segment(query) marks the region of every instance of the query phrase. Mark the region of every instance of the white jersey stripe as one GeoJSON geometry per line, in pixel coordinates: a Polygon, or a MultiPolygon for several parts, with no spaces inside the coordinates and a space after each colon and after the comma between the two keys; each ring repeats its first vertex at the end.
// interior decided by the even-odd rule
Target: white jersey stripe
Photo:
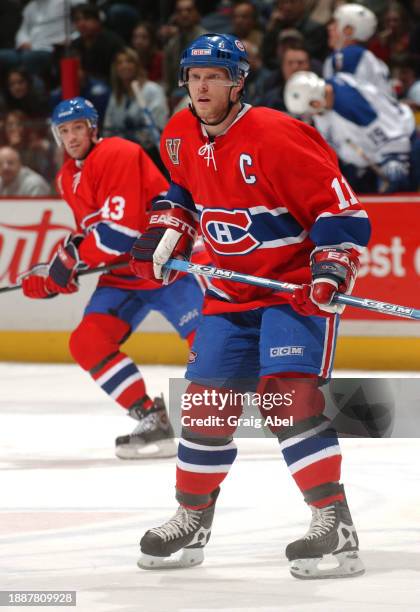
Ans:
{"type": "Polygon", "coordinates": [[[141,380],[142,380],[142,375],[138,372],[125,379],[110,395],[113,399],[117,399],[127,388],[135,382],[141,380]]]}
{"type": "Polygon", "coordinates": [[[204,465],[192,464],[184,462],[178,459],[177,462],[177,467],[183,471],[201,473],[226,473],[230,470],[231,466],[230,464],[224,465],[204,465]]]}
{"type": "Polygon", "coordinates": [[[289,469],[292,475],[293,474],[323,459],[337,455],[341,455],[341,451],[339,445],[338,445],[331,446],[303,458],[288,466],[289,469]]]}
{"type": "Polygon", "coordinates": [[[222,446],[211,446],[198,443],[191,442],[181,438],[179,443],[186,447],[195,450],[205,451],[212,452],[217,452],[229,450],[236,450],[236,445],[234,441],[222,446]]]}
{"type": "Polygon", "coordinates": [[[366,211],[362,210],[353,210],[349,209],[338,213],[334,212],[326,212],[322,213],[316,218],[315,222],[322,218],[331,217],[341,217],[364,218],[368,218],[366,211]]]}
{"type": "Polygon", "coordinates": [[[119,371],[126,366],[132,363],[131,358],[126,357],[120,361],[113,366],[98,378],[94,381],[101,386],[107,382],[111,378],[119,371]]]}
{"type": "Polygon", "coordinates": [[[280,448],[282,451],[287,448],[288,448],[297,444],[303,440],[314,436],[329,428],[330,424],[329,420],[325,422],[316,427],[300,433],[292,437],[285,440],[280,443],[280,448]]]}
{"type": "Polygon", "coordinates": [[[304,230],[297,236],[293,236],[267,241],[262,242],[258,249],[274,248],[279,247],[286,246],[303,242],[309,234],[304,230]]]}

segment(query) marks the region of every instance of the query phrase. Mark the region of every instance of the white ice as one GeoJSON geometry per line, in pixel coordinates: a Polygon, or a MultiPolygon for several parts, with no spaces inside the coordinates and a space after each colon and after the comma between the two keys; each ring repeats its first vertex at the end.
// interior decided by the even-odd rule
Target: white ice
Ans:
{"type": "MultiPolygon", "coordinates": [[[[0,364],[0,590],[77,590],[77,612],[257,612],[420,611],[420,441],[407,439],[343,440],[343,479],[361,542],[361,555],[368,571],[360,578],[301,582],[291,577],[283,551],[288,542],[306,532],[310,516],[287,470],[274,440],[238,440],[239,454],[219,498],[212,536],[203,566],[187,570],[143,571],[137,568],[138,541],[146,529],[166,521],[174,511],[174,459],[137,462],[120,461],[113,456],[114,437],[129,432],[133,423],[76,366],[0,364]]],[[[166,390],[168,377],[182,376],[182,368],[143,367],[152,394],[166,390]]]]}

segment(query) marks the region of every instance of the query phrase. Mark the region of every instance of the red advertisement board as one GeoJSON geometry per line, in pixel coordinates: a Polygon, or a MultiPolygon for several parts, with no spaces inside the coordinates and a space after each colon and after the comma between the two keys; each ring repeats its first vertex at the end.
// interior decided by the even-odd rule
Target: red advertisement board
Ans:
{"type": "MultiPolygon", "coordinates": [[[[420,308],[420,195],[403,195],[397,196],[380,196],[363,198],[372,226],[372,236],[368,247],[361,258],[361,267],[354,294],[363,297],[367,297],[411,307],[420,308]]],[[[393,316],[372,313],[354,308],[347,308],[343,316],[346,320],[375,319],[397,320],[393,316]]]]}
{"type": "MultiPolygon", "coordinates": [[[[364,297],[368,297],[402,305],[420,308],[420,195],[403,195],[397,196],[379,196],[363,198],[372,224],[372,237],[368,248],[361,258],[362,263],[354,294],[364,297]]],[[[73,229],[70,210],[61,201],[52,199],[28,200],[0,200],[0,282],[2,286],[15,283],[17,275],[39,262],[48,261],[58,242],[73,229]]],[[[366,311],[348,307],[343,316],[345,320],[396,319],[388,315],[372,314],[366,311]]]]}

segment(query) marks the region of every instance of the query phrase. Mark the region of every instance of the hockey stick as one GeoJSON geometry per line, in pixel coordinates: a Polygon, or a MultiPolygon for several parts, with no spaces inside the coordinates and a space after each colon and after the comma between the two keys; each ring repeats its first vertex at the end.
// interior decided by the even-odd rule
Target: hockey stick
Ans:
{"type": "MultiPolygon", "coordinates": [[[[76,277],[83,276],[97,273],[99,274],[108,272],[112,270],[128,266],[128,262],[118,262],[118,263],[107,265],[109,266],[102,266],[95,268],[88,269],[79,271],[76,277]]],[[[22,288],[21,283],[16,285],[8,286],[0,288],[0,293],[3,293],[18,290],[22,288]]]]}
{"type": "Polygon", "coordinates": [[[373,171],[382,182],[380,186],[379,193],[383,193],[389,188],[390,184],[389,179],[383,171],[378,164],[374,163],[366,154],[360,145],[347,138],[345,142],[367,163],[369,168],[373,171]]]}
{"type": "MultiPolygon", "coordinates": [[[[192,274],[196,274],[216,279],[228,280],[257,286],[275,290],[280,292],[293,293],[298,286],[294,284],[265,278],[262,278],[247,274],[219,268],[197,264],[181,260],[170,259],[165,266],[166,268],[192,274]]],[[[420,320],[420,310],[409,307],[383,302],[377,300],[342,294],[337,294],[332,302],[355,307],[379,313],[416,320],[420,320]]]]}

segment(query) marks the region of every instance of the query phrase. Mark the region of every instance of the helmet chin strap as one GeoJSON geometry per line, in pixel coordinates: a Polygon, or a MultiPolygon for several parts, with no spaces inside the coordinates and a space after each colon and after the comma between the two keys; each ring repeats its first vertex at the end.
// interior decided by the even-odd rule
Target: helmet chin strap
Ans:
{"type": "MultiPolygon", "coordinates": [[[[236,102],[233,102],[230,98],[230,94],[232,90],[236,85],[231,85],[230,88],[229,99],[226,112],[220,120],[213,122],[207,122],[202,119],[198,114],[192,102],[189,105],[189,109],[194,116],[198,119],[201,124],[212,127],[219,125],[225,121],[236,102]]],[[[188,86],[189,85],[185,85],[186,89],[190,96],[188,86]]],[[[239,101],[240,97],[238,100],[239,101]]]]}

